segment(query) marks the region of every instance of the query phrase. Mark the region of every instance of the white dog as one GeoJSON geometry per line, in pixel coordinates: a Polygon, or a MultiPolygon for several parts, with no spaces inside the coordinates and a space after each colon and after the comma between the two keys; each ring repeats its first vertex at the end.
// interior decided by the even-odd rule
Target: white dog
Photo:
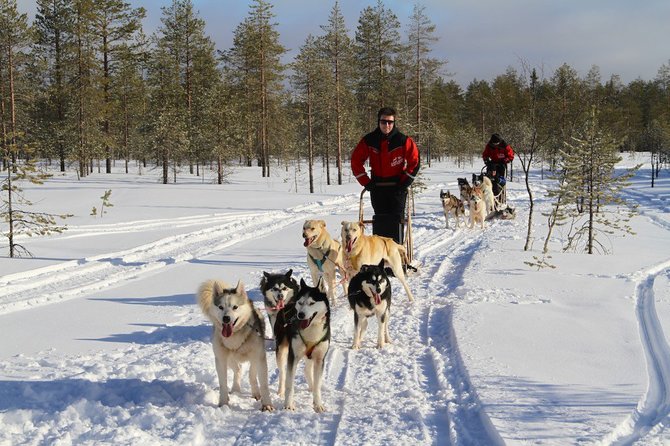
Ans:
{"type": "Polygon", "coordinates": [[[268,372],[264,339],[265,327],[263,317],[254,307],[247,295],[241,282],[234,288],[221,281],[211,280],[202,284],[198,292],[198,303],[202,311],[213,322],[212,342],[219,385],[219,406],[229,405],[229,392],[227,380],[228,368],[233,370],[234,378],[232,391],[241,391],[241,363],[250,362],[249,379],[253,397],[261,400],[261,411],[274,411],[270,396],[268,382],[268,372]]]}

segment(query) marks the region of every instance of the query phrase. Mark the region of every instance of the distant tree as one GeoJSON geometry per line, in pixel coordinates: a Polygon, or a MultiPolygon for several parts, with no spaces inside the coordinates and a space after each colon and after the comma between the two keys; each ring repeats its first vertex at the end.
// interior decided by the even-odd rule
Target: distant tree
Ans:
{"type": "Polygon", "coordinates": [[[317,100],[316,96],[318,85],[327,76],[327,69],[326,62],[320,53],[316,38],[309,35],[292,65],[293,71],[292,84],[297,94],[298,106],[302,109],[304,118],[303,120],[306,134],[307,155],[309,186],[310,193],[314,193],[314,166],[315,140],[314,136],[315,128],[315,117],[317,110],[317,100]]]}
{"type": "Polygon", "coordinates": [[[330,13],[328,25],[321,26],[325,33],[322,43],[322,50],[330,66],[330,79],[332,86],[332,103],[334,107],[336,161],[338,173],[337,184],[342,184],[342,156],[344,140],[343,128],[349,119],[347,111],[352,104],[351,95],[353,56],[353,44],[349,35],[337,0],[330,13]]]}
{"type": "MultiPolygon", "coordinates": [[[[430,57],[432,46],[439,39],[435,34],[436,28],[427,14],[424,6],[415,4],[408,26],[408,50],[411,55],[411,71],[408,77],[413,80],[414,87],[413,96],[413,106],[415,111],[414,138],[418,146],[422,148],[423,128],[423,110],[425,106],[423,98],[423,90],[425,86],[434,82],[437,78],[439,69],[445,62],[430,57]]],[[[430,165],[430,154],[427,150],[426,156],[427,164],[430,165]]]]}
{"type": "Polygon", "coordinates": [[[113,94],[111,90],[114,84],[113,79],[119,68],[121,53],[127,51],[127,47],[141,28],[141,21],[145,15],[144,8],[131,8],[129,4],[121,0],[96,0],[92,11],[91,24],[92,34],[96,38],[95,47],[97,53],[101,59],[100,76],[102,107],[100,117],[102,129],[102,147],[105,158],[105,173],[111,173],[113,153],[112,146],[114,140],[111,127],[112,119],[118,112],[113,101],[113,94]]]}
{"type": "Polygon", "coordinates": [[[372,128],[376,127],[377,111],[384,106],[391,105],[397,85],[391,74],[391,67],[401,48],[400,23],[396,15],[379,0],[374,7],[369,6],[363,9],[360,14],[354,42],[357,79],[356,92],[358,104],[360,124],[363,128],[372,128]]]}
{"type": "Polygon", "coordinates": [[[72,133],[73,127],[68,118],[70,112],[72,91],[70,82],[73,78],[74,43],[73,38],[74,16],[72,0],[37,0],[37,11],[34,24],[36,35],[33,53],[40,67],[42,82],[38,83],[39,101],[35,103],[35,119],[38,127],[35,135],[44,151],[51,156],[53,154],[59,161],[60,172],[64,172],[66,168],[66,161],[70,154],[69,145],[76,138],[72,133]]]}
{"type": "Polygon", "coordinates": [[[273,116],[280,112],[281,99],[283,95],[283,77],[284,67],[280,59],[286,50],[279,42],[279,35],[276,29],[277,24],[273,22],[275,16],[272,10],[272,5],[264,0],[254,0],[250,7],[249,15],[234,30],[233,47],[224,53],[223,61],[227,79],[233,83],[240,108],[238,112],[239,118],[246,119],[247,158],[251,158],[249,152],[256,148],[263,178],[270,175],[270,152],[271,142],[282,130],[279,126],[273,127],[273,116]]]}

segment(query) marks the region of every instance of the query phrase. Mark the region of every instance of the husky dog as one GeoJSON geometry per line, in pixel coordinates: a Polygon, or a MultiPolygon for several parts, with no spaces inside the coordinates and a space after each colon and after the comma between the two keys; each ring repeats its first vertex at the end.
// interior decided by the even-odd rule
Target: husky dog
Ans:
{"type": "Polygon", "coordinates": [[[486,206],[484,200],[484,194],[480,185],[477,186],[473,187],[472,195],[469,208],[470,208],[469,214],[470,216],[470,223],[469,227],[473,228],[476,223],[481,223],[481,229],[485,229],[485,220],[487,215],[486,206]]]}
{"type": "MultiPolygon", "coordinates": [[[[320,277],[323,276],[327,290],[327,294],[332,304],[335,304],[336,272],[338,268],[341,274],[344,278],[345,273],[342,263],[342,252],[340,243],[332,238],[326,229],[326,222],[323,220],[306,220],[303,225],[302,234],[307,252],[307,263],[309,267],[313,283],[317,283],[320,277]]],[[[346,284],[343,284],[344,294],[347,294],[346,284]]]]}
{"type": "Polygon", "coordinates": [[[241,363],[250,362],[249,379],[253,397],[261,400],[261,411],[274,411],[269,393],[267,364],[264,341],[265,321],[249,299],[242,283],[238,282],[235,288],[221,281],[211,280],[201,284],[197,295],[198,303],[202,311],[213,322],[212,342],[215,359],[215,364],[219,382],[219,406],[229,405],[229,392],[227,378],[227,368],[233,369],[234,377],[232,391],[241,391],[241,363]]]}
{"type": "Polygon", "coordinates": [[[465,204],[469,204],[472,193],[472,187],[466,178],[457,178],[459,188],[460,196],[461,201],[465,204]]]}
{"type": "Polygon", "coordinates": [[[363,223],[355,221],[343,221],[341,230],[343,247],[343,255],[348,277],[356,275],[364,264],[372,265],[377,264],[383,259],[390,267],[394,275],[402,284],[410,301],[413,301],[413,296],[406,281],[402,263],[408,263],[405,247],[396,243],[393,239],[376,235],[365,235],[363,223]]]}
{"type": "Polygon", "coordinates": [[[295,317],[295,300],[299,290],[299,286],[295,279],[291,277],[293,269],[289,269],[287,273],[283,274],[274,274],[263,272],[263,277],[260,283],[260,290],[264,297],[265,308],[268,315],[275,340],[275,350],[277,367],[279,371],[278,394],[283,398],[285,393],[285,382],[287,358],[289,345],[288,328],[291,319],[295,317]]]}
{"type": "Polygon", "coordinates": [[[323,374],[326,354],[329,348],[331,335],[330,328],[330,310],[328,297],[323,289],[323,281],[319,280],[316,288],[309,287],[301,278],[300,287],[295,307],[296,317],[290,326],[290,338],[286,379],[285,409],[295,410],[294,399],[294,383],[297,366],[302,357],[306,358],[305,371],[305,379],[313,395],[313,407],[316,413],[320,413],[326,410],[321,399],[321,385],[323,374]]]}
{"type": "Polygon", "coordinates": [[[454,195],[451,195],[449,191],[445,192],[441,189],[440,196],[440,200],[441,198],[446,224],[446,228],[449,228],[449,221],[448,214],[453,213],[456,223],[457,229],[460,225],[460,216],[465,216],[465,210],[464,206],[463,201],[454,195]]]}
{"type": "Polygon", "coordinates": [[[368,324],[367,319],[372,316],[377,316],[378,325],[377,348],[383,348],[386,343],[391,343],[388,328],[391,300],[391,286],[384,268],[384,260],[377,265],[363,265],[360,271],[350,281],[348,298],[350,306],[354,311],[354,332],[352,349],[359,349],[368,324]]]}
{"type": "Polygon", "coordinates": [[[490,178],[485,175],[481,174],[479,175],[473,174],[473,185],[477,185],[481,187],[483,193],[483,197],[486,207],[486,214],[487,216],[496,210],[495,203],[495,198],[493,194],[493,186],[490,178]]]}

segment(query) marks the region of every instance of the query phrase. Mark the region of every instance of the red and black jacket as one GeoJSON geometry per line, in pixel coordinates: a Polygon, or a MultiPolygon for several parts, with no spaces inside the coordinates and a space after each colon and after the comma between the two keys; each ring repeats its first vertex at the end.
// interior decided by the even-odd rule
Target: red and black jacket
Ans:
{"type": "Polygon", "coordinates": [[[487,144],[484,151],[482,155],[484,162],[486,162],[490,160],[495,163],[509,163],[513,161],[514,157],[514,153],[510,145],[506,145],[505,147],[500,147],[498,146],[494,147],[489,144],[487,144]]]}
{"type": "Polygon", "coordinates": [[[359,183],[365,187],[371,180],[365,169],[364,163],[369,159],[371,174],[375,180],[381,182],[392,182],[407,187],[411,184],[418,173],[420,165],[420,161],[418,149],[414,141],[394,128],[387,136],[378,128],[363,137],[353,151],[351,157],[351,166],[353,174],[359,183]]]}

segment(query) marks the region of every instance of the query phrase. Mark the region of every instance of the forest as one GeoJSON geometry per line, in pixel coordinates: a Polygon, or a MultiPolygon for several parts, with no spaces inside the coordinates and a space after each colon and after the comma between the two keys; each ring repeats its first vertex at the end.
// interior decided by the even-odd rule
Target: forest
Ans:
{"type": "Polygon", "coordinates": [[[656,175],[667,162],[670,133],[670,61],[660,67],[654,80],[637,79],[625,85],[615,73],[605,80],[595,64],[583,78],[567,63],[550,73],[521,61],[511,61],[507,69],[490,80],[474,79],[464,88],[449,78],[449,62],[432,57],[432,48],[441,33],[430,20],[431,13],[417,3],[410,17],[398,18],[382,1],[361,10],[355,30],[348,28],[336,0],[319,35],[308,35],[293,60],[285,62],[286,48],[282,45],[271,1],[253,0],[245,19],[234,28],[232,48],[218,49],[205,31],[205,23],[191,0],[176,0],[162,9],[161,26],[149,36],[143,30],[144,8],[133,8],[122,0],[37,0],[37,12],[32,23],[17,10],[16,0],[0,0],[0,105],[2,168],[16,171],[17,166],[33,159],[47,160],[53,170],[76,170],[80,176],[110,172],[114,163],[124,162],[126,171],[132,166],[160,166],[163,183],[177,182],[181,171],[200,176],[204,168],[216,170],[218,183],[223,183],[227,163],[262,166],[261,176],[271,176],[274,170],[305,159],[310,170],[316,161],[325,165],[328,184],[341,184],[350,151],[362,135],[376,126],[376,111],[383,105],[398,109],[400,128],[418,143],[424,164],[445,157],[469,158],[480,153],[491,132],[503,134],[526,163],[555,168],[581,132],[594,125],[611,139],[611,150],[650,152],[656,175]]]}

